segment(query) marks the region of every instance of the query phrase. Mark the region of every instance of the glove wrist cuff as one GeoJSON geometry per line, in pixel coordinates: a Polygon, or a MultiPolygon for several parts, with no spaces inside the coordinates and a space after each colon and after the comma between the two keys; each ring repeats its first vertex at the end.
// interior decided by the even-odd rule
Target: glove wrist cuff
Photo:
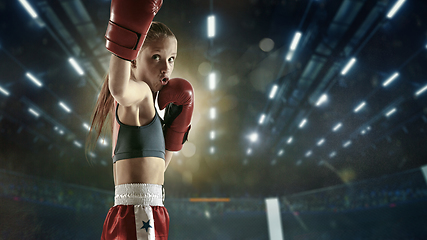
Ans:
{"type": "Polygon", "coordinates": [[[177,151],[181,150],[185,141],[187,141],[188,134],[191,127],[192,126],[189,126],[187,131],[183,132],[178,132],[173,130],[169,128],[166,130],[165,141],[166,150],[173,151],[177,151]]]}
{"type": "Polygon", "coordinates": [[[106,48],[111,52],[117,56],[123,59],[130,61],[136,59],[139,50],[142,45],[141,38],[141,34],[122,27],[118,25],[111,21],[109,22],[105,36],[106,42],[106,48]]]}

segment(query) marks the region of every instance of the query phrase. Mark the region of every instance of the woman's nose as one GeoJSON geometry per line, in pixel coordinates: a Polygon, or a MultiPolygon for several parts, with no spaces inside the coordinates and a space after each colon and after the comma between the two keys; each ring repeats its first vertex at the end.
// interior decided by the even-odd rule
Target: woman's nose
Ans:
{"type": "Polygon", "coordinates": [[[170,67],[168,63],[167,62],[163,62],[161,66],[161,72],[163,73],[167,73],[170,69],[170,67]]]}

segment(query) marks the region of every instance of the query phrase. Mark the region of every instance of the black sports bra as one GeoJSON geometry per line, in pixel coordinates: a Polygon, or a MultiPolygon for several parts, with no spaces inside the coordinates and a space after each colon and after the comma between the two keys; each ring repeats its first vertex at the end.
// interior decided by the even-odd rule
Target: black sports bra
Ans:
{"type": "Polygon", "coordinates": [[[142,126],[132,126],[124,124],[120,121],[117,113],[119,104],[115,101],[115,117],[113,129],[113,152],[112,157],[114,163],[119,160],[132,158],[145,157],[157,157],[165,159],[165,143],[162,128],[160,117],[158,116],[157,111],[153,120],[149,124],[142,126]]]}

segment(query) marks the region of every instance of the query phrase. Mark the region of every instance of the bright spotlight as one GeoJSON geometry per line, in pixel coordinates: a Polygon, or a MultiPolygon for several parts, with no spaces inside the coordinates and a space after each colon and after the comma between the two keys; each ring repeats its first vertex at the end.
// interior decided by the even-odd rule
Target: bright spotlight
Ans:
{"type": "Polygon", "coordinates": [[[213,38],[215,35],[215,17],[216,16],[212,15],[208,17],[208,36],[209,38],[213,38]]]}
{"type": "Polygon", "coordinates": [[[303,119],[299,125],[299,129],[300,128],[304,127],[305,123],[306,125],[307,119],[303,119]]]}
{"type": "Polygon", "coordinates": [[[249,138],[251,142],[256,142],[258,139],[258,134],[257,133],[253,133],[249,135],[249,138]]]}
{"type": "Polygon", "coordinates": [[[267,115],[263,114],[260,116],[259,123],[261,126],[264,122],[266,116],[267,115]]]}
{"type": "Polygon", "coordinates": [[[406,0],[400,0],[398,1],[394,4],[392,8],[387,14],[387,18],[390,19],[394,16],[397,11],[398,11],[405,1],[406,0]]]}
{"type": "Polygon", "coordinates": [[[356,59],[355,58],[351,58],[351,59],[346,65],[343,70],[342,69],[341,75],[346,75],[346,74],[354,64],[356,61],[356,59]]]}
{"type": "Polygon", "coordinates": [[[74,58],[69,58],[69,61],[70,63],[79,75],[84,75],[84,71],[83,70],[75,60],[74,58]]]}
{"type": "Polygon", "coordinates": [[[30,4],[25,0],[19,0],[19,1],[30,15],[33,19],[37,18],[38,16],[37,14],[30,4]]]}
{"type": "Polygon", "coordinates": [[[318,100],[316,104],[316,106],[319,106],[327,101],[327,95],[326,94],[322,94],[320,98],[318,100]]]}
{"type": "Polygon", "coordinates": [[[272,88],[270,94],[269,95],[269,99],[273,99],[274,98],[276,94],[278,89],[278,85],[275,84],[272,88]]]}

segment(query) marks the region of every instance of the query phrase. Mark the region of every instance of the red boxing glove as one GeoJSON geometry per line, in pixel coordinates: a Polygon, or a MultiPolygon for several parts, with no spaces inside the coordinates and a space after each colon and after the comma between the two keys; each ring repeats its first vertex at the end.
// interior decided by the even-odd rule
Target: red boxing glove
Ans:
{"type": "Polygon", "coordinates": [[[144,41],[153,19],[156,14],[159,10],[162,4],[162,0],[112,0],[111,4],[110,19],[105,35],[106,41],[106,48],[115,55],[123,59],[130,61],[136,59],[139,51],[144,41]]]}
{"type": "Polygon", "coordinates": [[[173,151],[178,151],[182,149],[183,144],[187,139],[188,133],[192,125],[190,125],[193,111],[194,94],[192,85],[187,80],[179,78],[169,79],[167,84],[159,91],[158,100],[159,108],[162,110],[167,107],[165,114],[164,121],[165,125],[164,130],[166,150],[173,151]]]}

